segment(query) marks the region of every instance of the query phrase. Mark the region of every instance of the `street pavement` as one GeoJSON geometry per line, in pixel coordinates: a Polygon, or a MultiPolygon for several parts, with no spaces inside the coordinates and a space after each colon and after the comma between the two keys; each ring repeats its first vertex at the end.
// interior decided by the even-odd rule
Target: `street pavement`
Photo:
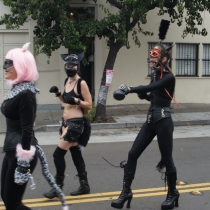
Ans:
{"type": "MultiPolygon", "coordinates": [[[[117,198],[122,188],[123,170],[110,165],[102,158],[105,158],[115,166],[119,166],[120,162],[127,159],[128,152],[132,145],[132,141],[123,141],[125,142],[95,143],[89,143],[83,154],[86,164],[91,193],[87,195],[73,197],[68,194],[77,188],[79,184],[78,180],[74,178],[76,174],[76,170],[74,166],[69,151],[66,155],[66,167],[64,191],[67,203],[70,205],[70,210],[113,210],[110,205],[111,201],[117,198]]],[[[176,186],[180,192],[179,208],[174,208],[178,210],[210,210],[210,166],[209,159],[210,137],[187,138],[175,139],[174,144],[173,155],[178,174],[178,182],[182,182],[185,184],[176,186]],[[193,195],[192,192],[200,192],[200,195],[193,195]]],[[[157,141],[152,141],[151,143],[138,160],[138,163],[135,178],[132,184],[132,188],[134,195],[131,205],[131,210],[160,210],[160,207],[166,196],[165,185],[163,178],[154,168],[160,159],[160,155],[157,143],[157,141]]],[[[36,185],[36,189],[31,191],[28,185],[23,202],[34,210],[61,210],[60,203],[58,199],[49,200],[43,197],[42,193],[51,189],[42,175],[41,169],[39,161],[33,174],[36,185]]],[[[50,170],[54,176],[55,170],[52,154],[57,145],[47,145],[42,147],[46,154],[50,170]]],[[[0,210],[5,210],[1,201],[0,203],[0,210]]],[[[4,154],[0,153],[0,159],[2,159],[4,154]]]]}
{"type": "MultiPolygon", "coordinates": [[[[88,195],[73,197],[68,194],[78,187],[78,180],[75,180],[76,170],[73,164],[70,153],[66,154],[66,168],[64,192],[71,210],[111,210],[110,204],[112,200],[116,199],[119,194],[122,187],[123,170],[109,165],[102,157],[118,167],[120,162],[127,159],[128,153],[137,134],[146,118],[147,105],[128,105],[126,106],[117,106],[107,107],[107,116],[113,116],[116,122],[104,124],[105,123],[92,124],[92,134],[88,145],[83,154],[86,164],[91,191],[88,195]]],[[[178,180],[185,183],[177,187],[181,193],[180,200],[180,206],[177,210],[210,210],[210,165],[209,161],[210,135],[210,104],[181,104],[179,108],[174,108],[173,120],[175,125],[174,132],[174,145],[173,154],[174,160],[178,173],[178,180]]],[[[136,210],[161,210],[160,205],[164,201],[166,194],[164,181],[161,179],[161,175],[155,169],[156,164],[160,159],[160,155],[156,139],[155,138],[138,160],[138,164],[135,178],[132,185],[134,196],[131,205],[131,209],[136,210]]],[[[50,110],[38,109],[35,127],[35,134],[47,157],[50,170],[53,175],[55,174],[55,169],[52,155],[59,139],[58,129],[59,125],[58,123],[62,114],[62,110],[53,108],[50,110]]],[[[57,210],[61,209],[59,199],[50,200],[43,198],[42,193],[51,189],[42,175],[39,162],[33,175],[37,188],[32,191],[27,187],[23,202],[35,210],[57,210]]],[[[2,151],[3,142],[5,135],[5,124],[4,117],[0,114],[0,148],[2,151]]],[[[2,201],[0,201],[0,210],[5,210],[2,201]]],[[[4,154],[0,152],[0,159],[3,159],[4,154]]]]}

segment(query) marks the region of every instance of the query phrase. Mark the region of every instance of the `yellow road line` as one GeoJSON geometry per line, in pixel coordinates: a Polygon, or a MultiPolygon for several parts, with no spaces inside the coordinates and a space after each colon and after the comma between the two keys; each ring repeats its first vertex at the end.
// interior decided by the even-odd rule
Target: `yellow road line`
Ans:
{"type": "MultiPolygon", "coordinates": [[[[113,200],[118,198],[118,195],[116,196],[112,196],[117,193],[115,192],[110,192],[106,193],[101,193],[89,194],[89,197],[92,197],[87,199],[82,199],[86,196],[76,196],[78,197],[70,196],[66,196],[66,203],[69,204],[83,203],[90,202],[95,202],[113,200]],[[92,198],[95,196],[105,196],[109,194],[111,196],[105,197],[98,197],[92,198]]],[[[39,199],[31,199],[23,200],[23,203],[28,203],[27,206],[30,207],[38,207],[53,206],[57,206],[61,205],[60,201],[56,200],[51,200],[43,198],[39,199]],[[28,202],[32,202],[34,203],[30,203],[28,202]]],[[[210,190],[210,187],[202,187],[202,186],[206,186],[207,183],[202,183],[200,184],[186,185],[185,188],[190,188],[188,189],[180,189],[179,192],[182,193],[187,193],[193,191],[205,191],[210,190]],[[199,188],[193,188],[188,186],[200,186],[199,188]]],[[[133,195],[134,198],[148,197],[157,196],[166,195],[167,192],[163,191],[165,192],[158,192],[146,193],[142,194],[142,193],[133,195]]],[[[166,189],[161,187],[162,188],[151,188],[139,190],[135,190],[135,191],[142,192],[142,191],[147,192],[156,189],[160,190],[161,189],[166,189]]],[[[1,210],[5,210],[5,207],[1,206],[0,209],[1,210]]],[[[179,186],[179,188],[184,188],[184,186],[179,186]]],[[[119,192],[122,192],[120,190],[118,193],[119,195],[119,192]]],[[[3,205],[3,202],[0,203],[3,205]]],[[[208,185],[210,184],[209,182],[208,185]]]]}
{"type": "MultiPolygon", "coordinates": [[[[114,191],[116,192],[112,192],[96,193],[83,195],[77,196],[65,196],[66,199],[78,199],[83,198],[96,197],[105,196],[118,195],[122,192],[120,191],[114,191]]],[[[157,188],[148,188],[144,189],[132,190],[133,193],[142,193],[146,192],[161,191],[165,191],[165,187],[161,187],[157,188]]],[[[177,189],[189,188],[198,187],[205,187],[210,186],[210,182],[207,183],[191,184],[179,186],[177,186],[177,189]]],[[[25,203],[38,202],[49,201],[49,199],[45,198],[37,198],[33,199],[28,199],[22,201],[25,203]]],[[[52,198],[52,202],[54,200],[55,201],[59,199],[57,198],[53,199],[52,198]]],[[[0,202],[0,205],[4,203],[2,202],[0,202]]]]}

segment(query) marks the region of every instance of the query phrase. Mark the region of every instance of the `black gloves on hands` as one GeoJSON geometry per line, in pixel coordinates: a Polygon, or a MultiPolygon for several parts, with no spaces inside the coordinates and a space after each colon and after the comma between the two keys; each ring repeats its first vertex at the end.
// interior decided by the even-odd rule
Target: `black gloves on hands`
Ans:
{"type": "Polygon", "coordinates": [[[142,100],[147,98],[147,94],[145,93],[139,93],[137,94],[139,98],[140,99],[142,100]]]}
{"type": "Polygon", "coordinates": [[[130,91],[126,85],[124,84],[123,84],[119,87],[120,88],[113,93],[113,97],[117,100],[122,100],[126,97],[124,96],[127,95],[130,91]]]}
{"type": "Polygon", "coordinates": [[[126,85],[124,84],[123,84],[118,88],[121,90],[125,93],[126,96],[130,91],[126,85]]]}
{"type": "Polygon", "coordinates": [[[58,93],[59,90],[57,86],[52,86],[49,91],[51,93],[58,93]]]}
{"type": "Polygon", "coordinates": [[[70,98],[68,95],[64,96],[63,98],[66,104],[67,103],[73,105],[75,105],[76,104],[74,100],[74,97],[71,96],[70,98]]]}

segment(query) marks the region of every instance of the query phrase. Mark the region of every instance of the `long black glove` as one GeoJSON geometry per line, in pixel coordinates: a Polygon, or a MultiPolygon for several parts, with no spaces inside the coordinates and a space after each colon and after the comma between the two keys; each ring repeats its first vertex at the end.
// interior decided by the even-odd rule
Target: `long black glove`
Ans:
{"type": "Polygon", "coordinates": [[[119,88],[118,90],[114,91],[113,96],[116,100],[123,100],[125,98],[125,94],[126,95],[130,92],[128,88],[125,84],[122,84],[119,88]]]}
{"type": "Polygon", "coordinates": [[[58,93],[59,90],[57,86],[52,86],[49,91],[51,93],[58,93]]]}

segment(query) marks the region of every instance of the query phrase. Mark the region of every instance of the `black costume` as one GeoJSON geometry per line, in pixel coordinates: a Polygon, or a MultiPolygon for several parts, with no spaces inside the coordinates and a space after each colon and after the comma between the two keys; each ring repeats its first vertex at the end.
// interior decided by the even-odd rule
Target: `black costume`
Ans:
{"type": "MultiPolygon", "coordinates": [[[[36,103],[35,94],[29,90],[24,90],[14,97],[6,98],[2,104],[1,109],[2,114],[6,117],[7,130],[3,149],[5,153],[5,156],[3,160],[1,175],[1,196],[4,203],[6,207],[6,209],[11,210],[18,208],[18,210],[29,209],[29,208],[23,205],[21,201],[24,192],[26,187],[26,182],[22,185],[17,185],[14,181],[14,174],[17,167],[16,147],[18,143],[21,143],[24,150],[30,150],[30,146],[36,144],[36,141],[34,137],[33,126],[34,121],[36,112],[36,103]]],[[[37,153],[34,157],[30,164],[30,171],[33,172],[37,162],[37,153]]]]}
{"type": "MultiPolygon", "coordinates": [[[[60,130],[60,135],[62,135],[62,129],[67,127],[67,131],[63,138],[64,141],[74,142],[78,142],[79,146],[74,146],[69,148],[70,154],[71,152],[72,159],[77,170],[80,184],[79,189],[71,193],[71,195],[75,195],[86,194],[90,192],[90,189],[87,177],[87,173],[85,169],[85,163],[82,154],[81,149],[87,145],[91,132],[91,126],[89,121],[85,116],[80,118],[72,118],[65,121],[62,117],[62,122],[60,130]]],[[[53,154],[54,159],[54,163],[56,167],[56,174],[55,178],[58,185],[59,185],[62,189],[65,175],[64,174],[66,166],[65,157],[67,150],[57,147],[53,154]]],[[[68,104],[75,105],[74,98],[78,98],[80,100],[84,100],[81,94],[81,84],[82,78],[79,78],[76,82],[73,88],[70,92],[66,92],[65,89],[62,95],[63,101],[68,104]],[[77,94],[73,91],[77,84],[77,94]]],[[[68,77],[76,76],[77,70],[71,66],[71,64],[78,65],[79,67],[79,61],[77,55],[73,54],[74,55],[65,55],[63,58],[61,54],[61,56],[67,63],[69,66],[65,67],[65,70],[68,77]]],[[[43,194],[46,198],[52,198],[57,197],[54,188],[48,192],[43,194]]],[[[49,91],[56,93],[56,97],[61,95],[60,91],[58,94],[58,88],[54,86],[49,91]]],[[[64,86],[66,85],[68,78],[64,82],[64,86]]]]}
{"type": "Polygon", "coordinates": [[[132,198],[131,185],[133,179],[136,171],[137,160],[142,153],[151,142],[156,135],[159,147],[161,154],[161,160],[158,166],[160,167],[166,166],[166,176],[168,184],[168,194],[166,200],[162,205],[162,209],[171,209],[175,206],[178,206],[178,202],[179,194],[176,188],[176,169],[174,165],[172,156],[173,140],[173,133],[174,127],[173,122],[171,116],[171,111],[170,107],[171,103],[171,99],[173,96],[175,85],[175,78],[170,71],[163,69],[162,73],[159,68],[152,74],[151,79],[151,83],[146,86],[130,87],[129,93],[137,93],[139,98],[148,100],[151,103],[147,115],[147,119],[136,138],[130,151],[129,151],[127,163],[124,166],[122,163],[121,167],[124,168],[124,181],[123,190],[121,194],[118,199],[112,202],[112,207],[117,208],[122,208],[125,202],[128,200],[127,207],[130,207],[130,203],[132,198]]]}

